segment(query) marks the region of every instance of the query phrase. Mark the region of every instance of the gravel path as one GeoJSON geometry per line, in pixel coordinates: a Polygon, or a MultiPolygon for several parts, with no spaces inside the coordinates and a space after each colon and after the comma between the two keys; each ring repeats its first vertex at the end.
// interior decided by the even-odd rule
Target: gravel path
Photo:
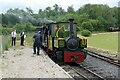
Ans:
{"type": "Polygon", "coordinates": [[[18,49],[10,48],[9,51],[5,51],[5,53],[3,54],[1,59],[0,60],[2,60],[2,63],[0,65],[0,72],[2,69],[2,76],[0,77],[7,78],[70,78],[70,76],[66,73],[59,67],[46,55],[41,51],[40,54],[40,56],[34,55],[31,53],[33,52],[31,48],[27,47],[21,47],[18,49]]]}

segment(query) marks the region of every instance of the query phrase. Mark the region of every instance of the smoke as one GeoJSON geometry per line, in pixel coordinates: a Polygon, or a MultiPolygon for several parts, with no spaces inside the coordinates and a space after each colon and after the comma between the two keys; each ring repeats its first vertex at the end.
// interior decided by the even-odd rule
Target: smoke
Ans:
{"type": "Polygon", "coordinates": [[[43,18],[43,22],[45,23],[49,23],[56,22],[56,21],[46,19],[48,18],[43,18]]]}

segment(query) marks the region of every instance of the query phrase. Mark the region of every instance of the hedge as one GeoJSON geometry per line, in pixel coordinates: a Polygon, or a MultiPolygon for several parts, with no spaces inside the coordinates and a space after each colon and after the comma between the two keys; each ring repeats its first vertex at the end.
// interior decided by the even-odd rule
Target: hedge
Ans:
{"type": "Polygon", "coordinates": [[[81,30],[81,35],[87,37],[89,37],[91,35],[91,31],[87,30],[83,30],[82,32],[81,30]]]}

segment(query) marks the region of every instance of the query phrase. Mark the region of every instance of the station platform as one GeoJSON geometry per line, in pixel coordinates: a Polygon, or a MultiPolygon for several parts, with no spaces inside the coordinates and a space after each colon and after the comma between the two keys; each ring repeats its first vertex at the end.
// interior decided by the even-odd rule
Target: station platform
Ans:
{"type": "Polygon", "coordinates": [[[2,80],[4,80],[5,77],[6,78],[62,78],[70,79],[73,78],[60,67],[49,58],[48,55],[44,54],[45,53],[41,50],[40,49],[40,54],[38,57],[35,53],[34,55],[33,52],[32,48],[28,47],[23,47],[15,48],[17,47],[13,47],[11,48],[7,51],[5,51],[1,58],[2,60],[0,68],[1,71],[2,69],[2,76],[0,77],[4,78],[2,80]]]}

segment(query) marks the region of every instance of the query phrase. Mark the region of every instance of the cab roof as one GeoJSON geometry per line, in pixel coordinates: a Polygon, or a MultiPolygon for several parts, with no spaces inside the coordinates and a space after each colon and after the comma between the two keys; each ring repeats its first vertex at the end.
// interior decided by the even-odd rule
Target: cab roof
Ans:
{"type": "MultiPolygon", "coordinates": [[[[69,22],[54,22],[50,23],[46,24],[46,25],[57,24],[62,24],[71,23],[69,22]]],[[[74,24],[78,24],[76,23],[74,22],[74,24]]]]}

